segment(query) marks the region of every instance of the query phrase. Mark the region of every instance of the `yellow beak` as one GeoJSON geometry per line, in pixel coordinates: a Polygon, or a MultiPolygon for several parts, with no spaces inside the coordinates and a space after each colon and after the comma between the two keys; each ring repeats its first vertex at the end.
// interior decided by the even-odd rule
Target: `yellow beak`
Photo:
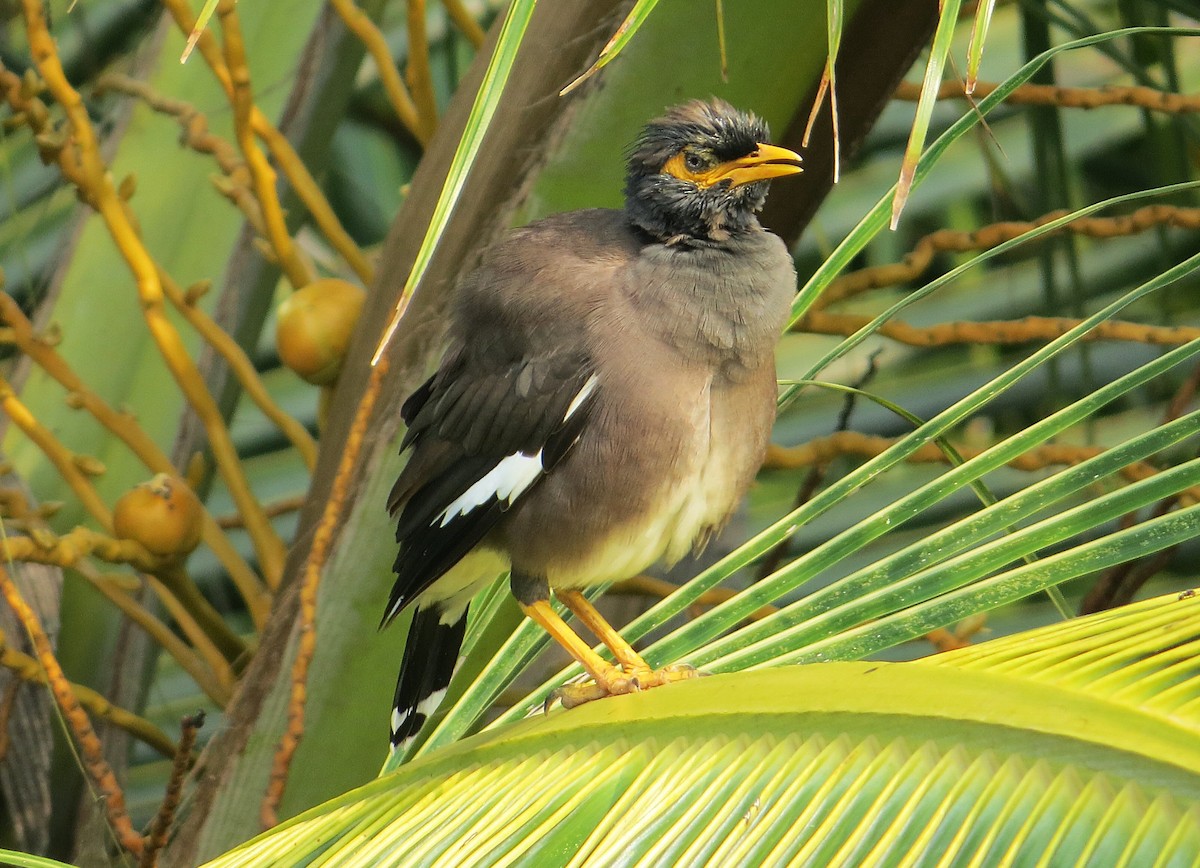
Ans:
{"type": "Polygon", "coordinates": [[[708,182],[713,183],[728,179],[735,186],[756,181],[765,180],[801,173],[803,170],[798,164],[803,161],[800,155],[788,149],[759,142],[755,151],[750,155],[716,166],[708,182]]]}

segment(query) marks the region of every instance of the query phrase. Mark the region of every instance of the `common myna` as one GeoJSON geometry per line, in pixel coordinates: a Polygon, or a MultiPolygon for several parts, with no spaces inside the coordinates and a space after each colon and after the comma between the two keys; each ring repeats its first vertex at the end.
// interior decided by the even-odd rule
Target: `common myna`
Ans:
{"type": "Polygon", "coordinates": [[[761,464],[776,411],[775,349],[796,285],[792,260],[782,240],[762,228],[756,217],[767,199],[767,180],[800,172],[798,154],[768,144],[765,123],[716,99],[679,105],[647,125],[630,152],[623,210],[592,209],[559,214],[514,231],[483,254],[481,264],[457,287],[446,350],[438,371],[405,401],[401,413],[408,428],[400,449],[412,452],[389,497],[388,510],[398,517],[396,579],[383,620],[386,625],[407,606],[416,605],[399,676],[391,725],[393,748],[414,735],[440,702],[455,668],[472,596],[504,570],[510,570],[512,591],[525,614],[547,630],[595,680],[562,693],[563,704],[655,686],[693,674],[685,667],[653,671],[583,597],[579,588],[634,576],[659,560],[670,564],[705,543],[733,512],[761,464]],[[551,591],[612,651],[620,666],[605,661],[558,616],[549,603],[551,591]]]}

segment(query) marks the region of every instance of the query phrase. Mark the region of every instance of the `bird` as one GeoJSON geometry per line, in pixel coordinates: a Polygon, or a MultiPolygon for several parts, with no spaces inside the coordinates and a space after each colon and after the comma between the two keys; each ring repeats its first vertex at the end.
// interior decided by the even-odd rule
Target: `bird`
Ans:
{"type": "Polygon", "coordinates": [[[410,453],[386,503],[397,524],[396,577],[380,627],[414,606],[389,725],[391,750],[403,749],[440,705],[456,668],[471,598],[505,571],[519,607],[582,665],[592,682],[560,688],[556,695],[566,708],[592,699],[660,686],[698,674],[683,665],[653,670],[588,601],[581,589],[637,575],[656,563],[670,564],[701,548],[729,519],[761,466],[774,420],[777,392],[774,351],[796,290],[794,263],[784,242],[758,223],[770,180],[802,172],[798,153],[768,143],[768,127],[756,116],[715,98],[678,104],[647,124],[628,151],[624,208],[580,210],[554,215],[515,230],[490,247],[456,288],[451,306],[446,347],[436,372],[403,402],[400,413],[407,428],[399,450],[410,453]],[[550,605],[551,593],[614,654],[615,664],[603,659],[550,605]]]}

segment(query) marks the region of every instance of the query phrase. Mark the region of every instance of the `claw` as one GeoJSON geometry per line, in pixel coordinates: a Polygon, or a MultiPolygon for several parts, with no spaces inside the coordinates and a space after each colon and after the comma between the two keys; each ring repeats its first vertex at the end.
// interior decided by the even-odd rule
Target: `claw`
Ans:
{"type": "Polygon", "coordinates": [[[679,663],[665,666],[658,670],[642,669],[608,679],[602,684],[595,681],[565,685],[551,692],[544,703],[544,710],[548,711],[556,701],[569,709],[608,696],[638,692],[680,681],[708,675],[689,664],[679,663]]]}
{"type": "Polygon", "coordinates": [[[666,682],[671,682],[702,677],[707,677],[710,673],[700,671],[695,666],[685,663],[668,664],[657,671],[659,674],[664,677],[666,682]]]}

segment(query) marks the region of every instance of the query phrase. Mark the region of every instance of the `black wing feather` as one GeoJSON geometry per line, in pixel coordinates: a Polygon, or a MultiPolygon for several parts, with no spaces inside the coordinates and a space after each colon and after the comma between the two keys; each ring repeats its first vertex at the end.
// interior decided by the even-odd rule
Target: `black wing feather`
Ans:
{"type": "Polygon", "coordinates": [[[401,415],[406,425],[410,426],[410,433],[412,422],[428,401],[433,392],[436,374],[427,380],[410,395],[401,406],[401,415]]]}
{"type": "MultiPolygon", "coordinates": [[[[401,410],[409,427],[402,446],[414,451],[392,490],[388,508],[397,518],[396,538],[400,548],[395,564],[396,579],[384,617],[386,623],[449,570],[487,536],[511,504],[494,496],[442,522],[447,508],[504,460],[518,453],[531,456],[541,452],[544,472],[558,464],[585,428],[591,398],[566,418],[567,412],[593,374],[590,360],[575,347],[532,358],[488,366],[494,359],[468,358],[464,352],[450,352],[439,371],[406,400],[401,410]]],[[[536,479],[524,494],[537,486],[536,479]]]]}
{"type": "Polygon", "coordinates": [[[456,668],[458,655],[463,641],[467,619],[466,609],[452,624],[442,624],[437,610],[417,610],[410,627],[393,702],[394,711],[390,728],[390,742],[392,750],[402,748],[409,739],[418,733],[426,720],[426,713],[418,709],[422,702],[433,694],[448,687],[456,668]]]}

